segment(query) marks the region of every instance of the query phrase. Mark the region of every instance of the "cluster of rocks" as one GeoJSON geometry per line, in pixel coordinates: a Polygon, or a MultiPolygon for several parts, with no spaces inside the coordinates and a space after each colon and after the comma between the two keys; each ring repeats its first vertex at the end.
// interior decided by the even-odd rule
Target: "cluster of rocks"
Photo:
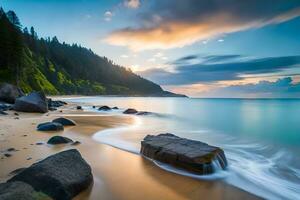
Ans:
{"type": "Polygon", "coordinates": [[[141,143],[141,154],[149,158],[165,163],[169,164],[175,167],[181,168],[200,175],[209,174],[213,173],[216,169],[215,170],[214,162],[224,170],[227,166],[227,161],[224,152],[221,148],[209,145],[205,143],[198,141],[181,138],[169,133],[164,134],[154,135],[147,135],[141,143]]]}
{"type": "MultiPolygon", "coordinates": [[[[106,111],[115,110],[119,109],[119,108],[115,106],[116,107],[110,107],[106,105],[102,106],[101,106],[97,109],[100,111],[106,111]]],[[[96,106],[93,106],[93,108],[96,108],[96,106]]]]}
{"type": "Polygon", "coordinates": [[[5,183],[0,183],[0,199],[7,200],[17,200],[21,199],[26,200],[48,199],[69,200],[90,186],[93,182],[93,178],[91,168],[87,162],[83,159],[78,151],[74,149],[64,151],[51,156],[24,169],[16,170],[16,175],[14,176],[5,183]]]}
{"type": "Polygon", "coordinates": [[[47,122],[39,124],[38,123],[37,130],[40,131],[60,131],[64,130],[64,126],[75,126],[76,124],[73,120],[61,117],[60,117],[53,120],[51,121],[53,122],[47,122]]]}
{"type": "Polygon", "coordinates": [[[55,101],[51,99],[47,99],[43,92],[31,92],[30,94],[26,95],[18,88],[16,86],[6,83],[4,83],[0,85],[0,101],[6,102],[4,104],[0,104],[0,113],[4,114],[6,113],[1,113],[9,109],[12,109],[17,111],[26,112],[32,112],[45,113],[49,111],[47,110],[53,111],[57,109],[57,108],[67,104],[66,102],[60,101],[55,101]]]}

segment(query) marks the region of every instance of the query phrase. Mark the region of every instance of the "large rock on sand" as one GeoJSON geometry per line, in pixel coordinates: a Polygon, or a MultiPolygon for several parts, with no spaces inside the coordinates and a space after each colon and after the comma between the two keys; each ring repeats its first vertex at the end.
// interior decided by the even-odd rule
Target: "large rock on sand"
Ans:
{"type": "Polygon", "coordinates": [[[45,159],[32,165],[13,177],[7,182],[21,181],[26,183],[32,186],[35,190],[46,194],[54,199],[59,200],[69,200],[88,187],[92,183],[93,179],[90,166],[86,162],[81,156],[77,150],[72,149],[52,155],[45,159]]]}
{"type": "Polygon", "coordinates": [[[30,95],[19,97],[21,98],[17,98],[15,103],[14,106],[14,110],[18,111],[27,112],[34,112],[45,113],[48,111],[48,107],[46,98],[43,92],[33,92],[29,94],[30,95]]]}
{"type": "Polygon", "coordinates": [[[147,135],[141,143],[141,154],[149,158],[178,167],[197,174],[210,174],[215,171],[214,162],[224,170],[227,166],[227,161],[223,150],[218,147],[211,146],[205,143],[198,141],[181,138],[172,134],[166,133],[168,134],[160,134],[156,136],[152,135],[147,135]]]}
{"type": "Polygon", "coordinates": [[[0,101],[3,101],[11,104],[15,103],[16,98],[17,98],[24,95],[23,94],[21,90],[15,86],[11,84],[6,83],[2,83],[0,86],[0,101]]]}
{"type": "Polygon", "coordinates": [[[44,194],[40,192],[36,192],[33,188],[33,187],[26,183],[17,181],[16,182],[12,182],[4,183],[0,184],[0,199],[3,200],[50,200],[51,198],[44,194]]]}
{"type": "Polygon", "coordinates": [[[44,122],[46,123],[42,123],[37,126],[37,130],[40,131],[60,131],[64,130],[64,128],[62,124],[54,122],[44,122]]]}

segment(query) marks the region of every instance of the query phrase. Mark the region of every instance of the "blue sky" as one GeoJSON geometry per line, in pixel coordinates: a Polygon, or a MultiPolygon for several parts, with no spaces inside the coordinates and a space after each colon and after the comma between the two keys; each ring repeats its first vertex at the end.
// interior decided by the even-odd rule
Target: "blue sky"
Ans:
{"type": "Polygon", "coordinates": [[[257,0],[249,1],[227,0],[222,1],[214,0],[151,0],[62,0],[58,1],[50,0],[0,0],[0,5],[6,10],[14,10],[19,17],[23,26],[34,26],[40,37],[57,36],[59,40],[69,43],[78,43],[91,49],[99,55],[108,57],[118,64],[131,68],[135,72],[160,84],[164,88],[172,91],[200,97],[228,97],[229,92],[231,97],[300,97],[300,90],[297,85],[300,81],[300,0],[279,0],[275,1],[267,0],[261,1],[257,0]],[[190,56],[194,59],[188,59],[183,63],[175,62],[182,58],[190,56]],[[285,88],[277,86],[282,80],[286,80],[285,88]],[[280,67],[273,63],[284,60],[280,67]],[[207,60],[210,56],[219,60],[207,60]],[[264,62],[257,64],[261,59],[269,62],[264,62]],[[221,59],[228,55],[230,59],[221,59]],[[239,69],[246,65],[248,69],[239,69]],[[248,89],[253,85],[252,90],[248,89]],[[238,70],[236,66],[241,66],[238,70]]]}

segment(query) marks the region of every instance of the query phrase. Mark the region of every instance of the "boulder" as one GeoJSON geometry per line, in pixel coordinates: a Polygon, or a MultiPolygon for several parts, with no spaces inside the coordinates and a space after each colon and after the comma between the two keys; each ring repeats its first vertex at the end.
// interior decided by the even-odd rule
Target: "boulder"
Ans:
{"type": "Polygon", "coordinates": [[[44,122],[46,123],[42,123],[37,126],[37,130],[40,131],[59,131],[64,130],[64,128],[62,124],[54,122],[44,122]]]}
{"type": "Polygon", "coordinates": [[[10,182],[21,181],[26,183],[30,185],[37,191],[39,191],[49,196],[54,199],[61,200],[70,200],[79,193],[85,189],[89,187],[93,180],[93,177],[91,172],[91,168],[81,156],[79,152],[75,149],[64,151],[48,157],[45,159],[36,163],[25,169],[7,181],[10,182]]]}
{"type": "Polygon", "coordinates": [[[0,101],[4,101],[11,104],[15,103],[16,98],[17,98],[24,95],[23,94],[21,90],[15,86],[11,84],[6,83],[2,83],[0,86],[0,101]]]}
{"type": "Polygon", "coordinates": [[[51,145],[60,144],[72,143],[74,142],[70,139],[66,137],[60,136],[55,136],[51,137],[48,141],[47,144],[53,144],[51,145]]]}
{"type": "Polygon", "coordinates": [[[76,109],[78,110],[82,110],[82,106],[77,106],[76,109]]]}
{"type": "Polygon", "coordinates": [[[108,111],[112,109],[108,106],[100,106],[102,107],[98,108],[98,110],[104,111],[108,111]]]}
{"type": "Polygon", "coordinates": [[[30,95],[19,97],[21,98],[17,98],[15,103],[14,106],[14,110],[18,111],[27,112],[34,112],[45,113],[48,111],[48,107],[46,98],[43,92],[33,92],[29,94],[30,95]]]}
{"type": "Polygon", "coordinates": [[[119,108],[115,106],[116,107],[111,108],[113,109],[117,109],[115,110],[119,109],[119,108]]]}
{"type": "Polygon", "coordinates": [[[126,110],[122,113],[127,114],[134,114],[138,113],[138,111],[134,109],[130,108],[126,110]]]}
{"type": "Polygon", "coordinates": [[[52,121],[53,122],[62,124],[64,126],[74,126],[77,124],[72,120],[67,118],[59,117],[61,118],[57,118],[52,121]]]}
{"type": "Polygon", "coordinates": [[[221,168],[224,169],[227,167],[227,161],[224,152],[221,148],[208,145],[208,144],[198,141],[181,138],[172,134],[168,133],[166,134],[160,134],[156,136],[152,135],[147,135],[141,143],[141,154],[149,158],[165,163],[172,165],[172,166],[184,169],[193,173],[200,174],[200,175],[213,173],[216,169],[214,163],[221,168]]]}
{"type": "Polygon", "coordinates": [[[33,188],[33,187],[26,183],[18,181],[14,181],[16,182],[12,182],[2,183],[0,185],[0,199],[3,200],[49,200],[52,199],[48,196],[40,192],[35,191],[33,188]]]}

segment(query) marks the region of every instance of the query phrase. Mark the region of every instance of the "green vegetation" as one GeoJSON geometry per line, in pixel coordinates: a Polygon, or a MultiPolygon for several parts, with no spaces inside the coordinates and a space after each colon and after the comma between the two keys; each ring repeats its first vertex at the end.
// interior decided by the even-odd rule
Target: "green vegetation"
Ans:
{"type": "Polygon", "coordinates": [[[8,11],[6,14],[2,8],[0,10],[0,82],[9,82],[17,85],[26,93],[34,90],[43,91],[47,94],[73,94],[96,95],[108,94],[137,95],[160,95],[165,93],[160,86],[139,76],[124,68],[115,64],[110,60],[105,57],[101,57],[97,55],[89,49],[80,46],[76,44],[71,45],[59,42],[56,37],[51,38],[39,38],[33,27],[23,29],[17,16],[13,11],[8,11]]]}

